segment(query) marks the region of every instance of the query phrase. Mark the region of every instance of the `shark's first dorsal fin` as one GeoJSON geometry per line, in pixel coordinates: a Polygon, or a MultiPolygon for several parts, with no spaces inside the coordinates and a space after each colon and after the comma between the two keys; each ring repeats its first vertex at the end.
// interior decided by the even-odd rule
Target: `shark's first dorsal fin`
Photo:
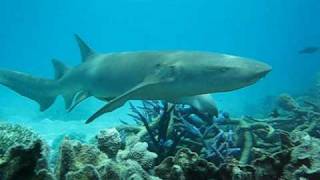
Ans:
{"type": "Polygon", "coordinates": [[[75,37],[77,42],[80,49],[81,56],[82,58],[82,62],[84,62],[89,59],[89,57],[95,54],[95,51],[86,44],[79,36],[80,35],[75,34],[75,37]]]}
{"type": "Polygon", "coordinates": [[[68,73],[69,69],[69,68],[60,61],[56,59],[52,59],[53,67],[54,65],[55,75],[55,79],[59,79],[65,75],[67,71],[68,73]]]}

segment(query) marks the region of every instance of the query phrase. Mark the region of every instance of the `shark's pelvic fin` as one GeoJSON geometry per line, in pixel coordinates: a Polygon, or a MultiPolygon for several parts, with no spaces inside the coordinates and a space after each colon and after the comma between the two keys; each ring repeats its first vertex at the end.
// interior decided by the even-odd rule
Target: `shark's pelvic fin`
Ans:
{"type": "Polygon", "coordinates": [[[60,61],[56,59],[52,59],[52,63],[54,67],[55,73],[55,78],[56,80],[61,78],[71,69],[69,68],[60,61]]]}
{"type": "Polygon", "coordinates": [[[68,110],[72,107],[74,100],[75,96],[76,98],[77,92],[71,92],[69,93],[65,93],[62,95],[64,99],[65,103],[65,109],[68,110]]]}
{"type": "Polygon", "coordinates": [[[108,112],[110,112],[118,108],[124,104],[126,103],[126,101],[130,99],[132,95],[134,95],[138,93],[147,86],[151,85],[147,83],[145,83],[144,82],[140,84],[131,89],[119,96],[115,98],[108,103],[91,116],[85,123],[87,124],[92,122],[99,117],[108,112]]]}
{"type": "Polygon", "coordinates": [[[79,35],[75,34],[75,37],[79,47],[82,59],[82,62],[84,62],[88,60],[92,56],[95,54],[95,51],[86,44],[84,40],[81,39],[79,35]]]}
{"type": "Polygon", "coordinates": [[[88,98],[92,96],[91,95],[89,92],[85,91],[80,91],[82,92],[79,92],[76,96],[72,105],[69,109],[68,107],[68,112],[70,112],[79,104],[88,98]]]}

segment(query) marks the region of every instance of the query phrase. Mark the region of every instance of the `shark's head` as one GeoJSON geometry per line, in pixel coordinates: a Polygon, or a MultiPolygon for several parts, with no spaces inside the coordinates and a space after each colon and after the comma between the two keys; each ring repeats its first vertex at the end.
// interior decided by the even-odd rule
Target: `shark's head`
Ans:
{"type": "Polygon", "coordinates": [[[184,69],[185,74],[190,80],[190,86],[187,88],[200,88],[205,91],[212,92],[222,92],[229,91],[242,88],[250,85],[255,83],[259,80],[264,77],[272,70],[271,66],[270,66],[265,63],[253,60],[235,56],[221,54],[201,53],[194,53],[185,66],[180,69],[184,69]]]}

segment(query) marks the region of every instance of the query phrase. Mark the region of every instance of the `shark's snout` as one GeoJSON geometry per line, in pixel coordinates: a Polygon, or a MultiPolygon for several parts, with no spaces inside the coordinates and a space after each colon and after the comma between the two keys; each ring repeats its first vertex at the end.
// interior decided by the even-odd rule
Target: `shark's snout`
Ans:
{"type": "Polygon", "coordinates": [[[257,78],[261,78],[265,77],[268,73],[272,71],[272,67],[270,65],[266,64],[262,64],[257,68],[257,72],[256,74],[257,78]]]}
{"type": "Polygon", "coordinates": [[[256,66],[256,75],[257,79],[260,79],[266,76],[272,69],[272,68],[271,66],[267,64],[262,63],[256,66]]]}
{"type": "Polygon", "coordinates": [[[252,66],[252,76],[248,78],[248,81],[253,82],[255,82],[263,78],[271,71],[272,71],[272,67],[270,65],[263,63],[257,63],[259,64],[255,64],[253,68],[252,66]]]}

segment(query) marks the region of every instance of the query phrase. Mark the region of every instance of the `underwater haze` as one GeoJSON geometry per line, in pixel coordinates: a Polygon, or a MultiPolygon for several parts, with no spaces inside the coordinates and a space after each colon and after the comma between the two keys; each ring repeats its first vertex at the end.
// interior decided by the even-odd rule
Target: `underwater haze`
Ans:
{"type": "MultiPolygon", "coordinates": [[[[221,114],[237,118],[245,117],[266,119],[272,113],[281,116],[281,105],[286,104],[287,111],[295,113],[290,106],[291,100],[298,99],[305,97],[316,101],[311,104],[313,108],[319,103],[317,94],[320,68],[320,0],[248,0],[244,1],[226,0],[112,0],[105,1],[99,0],[86,1],[82,0],[57,0],[53,1],[31,0],[27,1],[19,0],[0,0],[0,69],[5,69],[28,73],[34,76],[53,79],[55,73],[50,59],[57,59],[71,67],[81,64],[81,55],[74,36],[77,33],[87,44],[97,52],[102,53],[155,50],[160,51],[172,51],[176,50],[213,52],[233,55],[257,60],[269,64],[273,69],[267,76],[250,86],[234,91],[211,94],[221,114]],[[282,104],[279,105],[279,95],[286,93],[282,104]]],[[[105,114],[91,124],[85,124],[86,120],[106,103],[95,98],[90,98],[86,100],[70,112],[65,111],[63,99],[59,96],[53,106],[43,112],[39,112],[39,104],[1,85],[0,90],[0,123],[16,124],[28,128],[40,135],[52,149],[52,144],[64,135],[70,135],[82,137],[87,142],[104,128],[115,128],[124,124],[136,125],[138,115],[131,115],[137,113],[128,103],[112,112],[105,114]]],[[[156,150],[154,142],[149,139],[153,144],[145,140],[149,145],[149,153],[155,153],[158,158],[154,166],[159,164],[166,157],[160,157],[159,153],[165,153],[156,150]]],[[[227,161],[212,159],[207,156],[200,156],[218,167],[227,161]]],[[[232,132],[237,140],[241,139],[235,128],[222,127],[224,133],[232,132]]],[[[254,158],[244,160],[243,156],[234,156],[236,159],[247,164],[254,162],[254,158]]],[[[180,145],[188,148],[200,155],[206,147],[198,151],[186,144],[180,145]]],[[[129,101],[142,112],[141,101],[129,101]]],[[[10,175],[2,172],[0,160],[0,180],[10,175]]],[[[243,153],[243,145],[233,145],[237,148],[243,153]]],[[[282,129],[279,126],[266,122],[275,129],[282,129]]],[[[190,123],[183,122],[183,127],[191,127],[190,123]]],[[[64,179],[63,175],[58,173],[58,179],[64,179]]],[[[138,127],[147,125],[143,121],[138,127]]],[[[151,175],[164,178],[157,173],[151,175]]],[[[195,140],[193,136],[183,137],[195,140]]],[[[12,176],[11,179],[16,179],[21,176],[12,176]]],[[[169,135],[165,144],[170,144],[169,140],[169,135]]],[[[141,166],[148,173],[151,168],[147,169],[141,166]]],[[[283,129],[289,132],[294,130],[283,129]]],[[[315,112],[316,117],[320,112],[315,112]]],[[[199,127],[199,132],[204,131],[199,127]]],[[[121,138],[126,138],[122,133],[121,138]]]]}

